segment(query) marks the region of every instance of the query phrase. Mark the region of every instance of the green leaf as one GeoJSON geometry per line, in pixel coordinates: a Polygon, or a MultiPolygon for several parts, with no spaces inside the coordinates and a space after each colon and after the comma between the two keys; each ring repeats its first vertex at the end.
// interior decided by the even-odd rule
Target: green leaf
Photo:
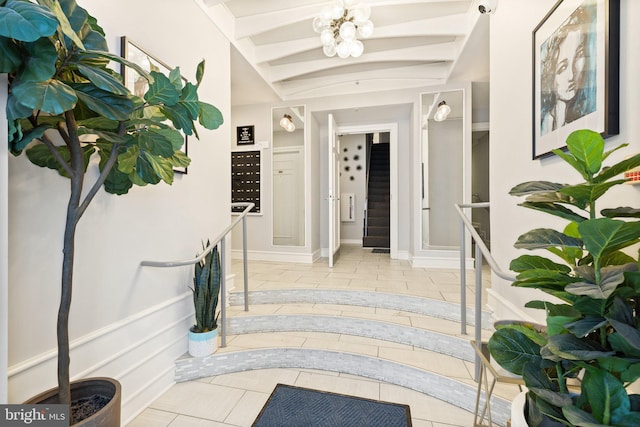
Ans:
{"type": "Polygon", "coordinates": [[[150,74],[154,81],[149,83],[149,88],[144,97],[146,101],[149,105],[175,105],[179,100],[180,93],[166,76],[159,72],[151,71],[150,74]]]}
{"type": "Polygon", "coordinates": [[[640,241],[640,222],[628,222],[606,218],[598,218],[591,220],[582,222],[578,227],[584,242],[585,247],[593,256],[595,261],[610,252],[624,248],[634,244],[640,241]]]}
{"type": "Polygon", "coordinates": [[[133,102],[128,97],[124,96],[114,95],[113,93],[102,90],[90,84],[73,84],[73,88],[76,89],[76,93],[79,99],[92,111],[109,119],[119,121],[123,121],[128,119],[130,114],[133,109],[133,102]]]}
{"type": "Polygon", "coordinates": [[[527,249],[531,250],[536,249],[542,249],[550,247],[569,247],[582,248],[582,240],[571,237],[552,229],[541,228],[530,231],[520,236],[514,246],[515,247],[521,249],[527,249]]]}
{"type": "Polygon", "coordinates": [[[140,150],[138,146],[132,146],[123,153],[119,154],[118,159],[118,169],[125,174],[129,174],[133,172],[137,163],[140,154],[140,150]]]}
{"type": "Polygon", "coordinates": [[[605,299],[609,298],[620,284],[623,283],[624,279],[623,270],[617,267],[611,267],[607,269],[602,268],[600,284],[585,281],[569,284],[565,289],[566,291],[575,295],[584,295],[596,299],[605,299]]]}
{"type": "Polygon", "coordinates": [[[177,129],[181,129],[186,135],[192,135],[193,131],[193,123],[189,116],[188,110],[183,107],[179,104],[171,106],[169,105],[165,105],[160,108],[161,112],[168,118],[169,118],[177,129]]]}
{"type": "Polygon", "coordinates": [[[579,427],[608,427],[602,424],[589,413],[571,405],[567,405],[562,408],[563,415],[566,417],[567,421],[571,422],[571,425],[579,427]]]}
{"type": "Polygon", "coordinates": [[[559,191],[562,193],[572,197],[575,201],[574,205],[584,209],[584,208],[597,200],[607,192],[611,187],[622,184],[627,181],[623,180],[617,180],[599,184],[583,184],[571,186],[568,186],[559,191]]]}
{"type": "Polygon", "coordinates": [[[100,68],[79,64],[77,65],[78,71],[88,79],[95,86],[105,91],[118,95],[126,95],[129,93],[126,87],[121,83],[119,79],[114,76],[107,71],[100,68]]]}
{"type": "Polygon", "coordinates": [[[154,155],[148,152],[144,152],[143,154],[158,176],[165,182],[170,185],[172,184],[174,179],[174,175],[173,166],[170,160],[159,156],[154,155]]]}
{"type": "Polygon", "coordinates": [[[12,91],[21,104],[33,110],[40,110],[47,113],[55,115],[61,114],[74,108],[77,102],[77,97],[75,91],[67,85],[57,80],[50,80],[43,82],[20,82],[13,85],[12,91]]]}
{"type": "Polygon", "coordinates": [[[566,153],[560,149],[556,149],[551,151],[570,165],[577,171],[579,172],[585,181],[590,182],[592,178],[591,177],[586,169],[585,165],[583,164],[571,154],[566,153]]]}
{"type": "Polygon", "coordinates": [[[7,118],[9,122],[13,122],[15,120],[30,117],[33,113],[32,109],[21,104],[16,96],[11,92],[8,97],[7,104],[6,108],[7,118]]]}
{"type": "Polygon", "coordinates": [[[27,42],[32,42],[42,37],[48,37],[54,34],[58,26],[58,21],[53,13],[45,7],[27,1],[7,0],[4,7],[0,7],[0,36],[27,42]]]}
{"type": "Polygon", "coordinates": [[[171,141],[165,137],[164,133],[149,131],[140,131],[135,138],[136,143],[140,147],[141,151],[145,151],[155,155],[167,158],[173,156],[174,152],[173,146],[171,141]]]}
{"type": "Polygon", "coordinates": [[[157,134],[159,139],[161,138],[170,142],[172,147],[173,151],[179,151],[185,143],[185,136],[180,132],[172,128],[164,128],[160,129],[156,128],[149,128],[148,131],[153,134],[157,134]]]}
{"type": "MultiPolygon", "coordinates": [[[[139,181],[145,184],[150,184],[155,185],[161,181],[161,177],[158,176],[154,170],[153,166],[149,162],[146,156],[142,155],[138,157],[138,159],[134,174],[136,175],[139,181]]],[[[134,182],[139,186],[138,182],[134,182]]]]}
{"type": "Polygon", "coordinates": [[[585,337],[592,332],[605,325],[607,320],[603,317],[585,317],[574,322],[570,322],[564,325],[566,329],[570,331],[574,335],[579,338],[585,337]]]}
{"type": "Polygon", "coordinates": [[[180,100],[178,104],[182,107],[188,112],[190,120],[194,121],[198,119],[199,110],[200,106],[197,91],[197,87],[190,83],[187,83],[182,90],[180,100]]]}
{"type": "Polygon", "coordinates": [[[11,150],[14,152],[19,152],[23,150],[28,144],[34,140],[39,139],[43,136],[46,130],[51,128],[51,125],[45,124],[29,130],[29,131],[24,132],[22,138],[17,141],[12,141],[11,146],[11,150]]]}
{"type": "MultiPolygon", "coordinates": [[[[94,117],[89,119],[79,120],[77,124],[90,131],[88,133],[94,134],[100,131],[117,131],[120,122],[114,120],[108,119],[104,117],[94,117]]],[[[79,131],[83,132],[86,130],[81,128],[79,131]]],[[[114,134],[108,134],[111,135],[116,135],[114,134]]]]}
{"type": "Polygon", "coordinates": [[[567,274],[571,272],[571,268],[565,265],[556,263],[549,259],[539,256],[523,255],[511,261],[509,269],[516,272],[521,272],[532,269],[543,269],[555,271],[567,274]]]}
{"type": "Polygon", "coordinates": [[[56,63],[58,59],[58,53],[55,47],[48,38],[44,38],[31,43],[25,43],[24,46],[25,51],[23,67],[17,76],[20,81],[24,81],[39,82],[48,80],[53,77],[56,71],[56,63]]]}
{"type": "Polygon", "coordinates": [[[640,166],[640,154],[637,154],[616,164],[610,167],[603,168],[602,172],[593,179],[594,182],[603,182],[611,178],[621,174],[625,172],[640,166]]]}
{"type": "Polygon", "coordinates": [[[600,212],[604,217],[613,218],[620,217],[620,218],[624,217],[631,218],[640,218],[640,209],[629,207],[621,207],[613,209],[604,209],[600,212]]]}
{"type": "Polygon", "coordinates": [[[223,117],[221,112],[214,106],[200,101],[199,104],[200,104],[199,123],[204,127],[211,130],[216,129],[223,124],[223,117]]]}
{"type": "Polygon", "coordinates": [[[524,196],[532,194],[541,193],[549,193],[553,194],[566,186],[566,184],[562,184],[546,181],[528,181],[515,186],[510,190],[509,194],[513,196],[524,196]]]}
{"type": "Polygon", "coordinates": [[[205,69],[205,61],[204,59],[198,64],[196,72],[196,85],[199,87],[203,78],[205,69]]]}
{"type": "Polygon", "coordinates": [[[585,398],[588,403],[591,410],[591,414],[605,425],[617,425],[616,420],[624,419],[630,410],[630,402],[626,391],[621,381],[609,373],[601,369],[597,369],[589,366],[586,370],[583,380],[581,399],[585,398]]]}
{"type": "Polygon", "coordinates": [[[628,383],[632,383],[636,381],[640,378],[640,362],[637,362],[627,366],[623,369],[617,370],[617,372],[620,372],[621,376],[620,375],[621,380],[628,383]]]}
{"type": "MultiPolygon", "coordinates": [[[[43,144],[37,144],[26,150],[27,156],[31,162],[38,166],[47,168],[57,170],[60,175],[68,178],[69,176],[64,168],[62,167],[48,147],[43,144]]],[[[92,145],[87,145],[82,148],[83,152],[84,168],[85,173],[91,156],[95,151],[95,147],[92,145]]],[[[69,165],[71,156],[70,157],[69,149],[65,146],[60,146],[55,149],[69,165]]]]}
{"type": "Polygon", "coordinates": [[[498,364],[508,371],[521,376],[525,366],[529,365],[539,367],[544,367],[547,363],[540,355],[540,346],[534,342],[521,332],[511,328],[505,328],[495,331],[489,340],[488,347],[491,354],[498,364]]]}
{"type": "Polygon", "coordinates": [[[55,15],[59,22],[62,31],[64,35],[73,41],[73,43],[81,49],[85,48],[81,40],[79,39],[71,25],[64,11],[63,11],[59,2],[50,0],[39,0],[46,4],[49,8],[55,15]]]}
{"type": "Polygon", "coordinates": [[[640,351],[640,331],[635,327],[623,322],[616,320],[612,318],[608,318],[608,320],[621,337],[625,339],[630,346],[635,350],[640,351]]]}
{"type": "Polygon", "coordinates": [[[176,151],[172,157],[170,159],[172,165],[176,168],[181,167],[185,168],[188,167],[191,162],[191,160],[184,152],[180,151],[176,151]]]}
{"type": "Polygon", "coordinates": [[[601,168],[604,151],[604,140],[598,132],[586,129],[573,131],[568,137],[566,141],[569,152],[583,165],[585,169],[591,176],[598,172],[601,168]]]}
{"type": "MultiPolygon", "coordinates": [[[[573,211],[569,209],[559,205],[554,202],[534,202],[528,201],[518,205],[531,209],[536,210],[550,214],[567,220],[577,222],[581,222],[587,219],[586,217],[580,215],[573,211]]],[[[573,203],[571,204],[578,205],[573,203]]]]}
{"type": "Polygon", "coordinates": [[[562,359],[577,361],[584,360],[588,361],[594,359],[613,356],[616,352],[608,351],[598,344],[584,339],[580,339],[571,334],[562,334],[560,335],[550,336],[546,348],[552,353],[562,359]]]}
{"type": "Polygon", "coordinates": [[[19,49],[15,43],[11,39],[4,37],[0,36],[0,51],[3,53],[0,56],[0,73],[12,73],[17,71],[22,64],[22,60],[21,53],[19,49]]]}
{"type": "Polygon", "coordinates": [[[557,335],[566,331],[565,325],[578,319],[581,317],[581,313],[570,306],[565,304],[547,304],[547,330],[549,336],[557,335]]]}

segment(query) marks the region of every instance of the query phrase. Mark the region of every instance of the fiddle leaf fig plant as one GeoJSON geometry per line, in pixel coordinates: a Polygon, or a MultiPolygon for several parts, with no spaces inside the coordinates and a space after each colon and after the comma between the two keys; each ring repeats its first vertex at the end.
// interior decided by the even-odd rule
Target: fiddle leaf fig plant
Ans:
{"type": "Polygon", "coordinates": [[[627,387],[640,378],[640,241],[640,207],[617,207],[598,210],[598,203],[611,189],[627,181],[619,175],[640,165],[640,153],[610,166],[604,165],[606,159],[626,143],[607,152],[601,134],[590,130],[577,130],[567,138],[568,151],[554,150],[555,154],[578,173],[584,182],[576,184],[562,184],[545,181],[526,182],[513,188],[509,194],[526,197],[521,205],[569,221],[564,229],[537,228],[518,237],[514,247],[529,250],[545,250],[554,255],[550,258],[539,255],[523,255],[511,261],[510,268],[518,274],[513,286],[540,290],[556,298],[551,301],[536,300],[526,303],[527,307],[546,310],[546,327],[541,330],[530,325],[524,331],[521,323],[501,322],[489,341],[489,349],[493,358],[508,371],[522,376],[527,387],[528,421],[530,426],[551,425],[593,427],[598,426],[615,426],[628,427],[640,425],[640,395],[627,392],[627,387]]]}
{"type": "Polygon", "coordinates": [[[198,94],[204,71],[204,61],[197,66],[195,83],[184,83],[178,67],[167,76],[155,71],[147,72],[137,65],[109,52],[104,33],[95,18],[73,0],[0,0],[0,73],[8,73],[9,93],[6,109],[9,125],[9,148],[15,156],[25,152],[32,164],[54,170],[70,180],[69,201],[65,221],[60,301],[57,324],[59,402],[70,403],[68,326],[73,273],[76,229],[79,221],[101,187],[111,194],[125,195],[134,185],[142,186],[164,182],[172,184],[174,176],[173,167],[186,167],[191,160],[180,150],[185,141],[184,134],[198,137],[195,122],[206,129],[217,129],[223,122],[222,113],[215,107],[200,100],[198,94]],[[148,90],[141,96],[133,95],[122,82],[120,75],[108,66],[113,62],[129,67],[148,82],[148,90]],[[96,174],[86,174],[90,168],[98,169],[96,174]],[[86,183],[89,191],[82,192],[86,183]]]}

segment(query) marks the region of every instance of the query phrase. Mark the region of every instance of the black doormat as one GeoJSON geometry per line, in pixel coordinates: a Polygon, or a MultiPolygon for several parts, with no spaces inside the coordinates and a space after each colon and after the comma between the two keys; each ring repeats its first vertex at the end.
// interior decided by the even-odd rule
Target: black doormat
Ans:
{"type": "Polygon", "coordinates": [[[372,253],[390,253],[390,249],[388,248],[374,248],[372,251],[372,253]]]}
{"type": "Polygon", "coordinates": [[[271,395],[251,427],[365,427],[408,427],[412,426],[409,406],[321,391],[281,384],[277,384],[271,395]]]}

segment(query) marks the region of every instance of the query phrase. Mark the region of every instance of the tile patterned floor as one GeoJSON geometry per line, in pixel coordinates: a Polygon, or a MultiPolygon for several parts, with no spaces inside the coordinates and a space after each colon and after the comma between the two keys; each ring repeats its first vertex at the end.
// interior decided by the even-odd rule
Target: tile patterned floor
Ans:
{"type": "MultiPolygon", "coordinates": [[[[277,383],[282,383],[410,405],[413,425],[417,427],[473,426],[473,413],[418,392],[388,383],[337,372],[290,368],[286,369],[264,369],[220,375],[175,384],[128,425],[132,427],[250,426],[277,383]]],[[[407,261],[391,260],[388,254],[375,254],[369,249],[353,246],[343,246],[341,255],[334,269],[329,269],[325,260],[310,265],[261,262],[251,262],[249,266],[249,287],[251,291],[290,289],[329,289],[359,291],[370,291],[419,296],[442,301],[459,303],[459,271],[413,269],[407,261]]],[[[245,334],[229,336],[226,349],[220,349],[218,353],[274,347],[290,347],[345,351],[389,360],[433,371],[473,386],[473,363],[399,343],[335,333],[293,331],[264,334],[245,334]]],[[[288,316],[301,315],[344,316],[349,318],[374,320],[415,327],[466,339],[472,337],[460,335],[460,326],[456,322],[398,310],[330,304],[260,304],[251,306],[250,313],[243,312],[241,306],[230,306],[228,315],[236,317],[279,314],[288,316]]],[[[517,387],[498,384],[495,393],[510,400],[516,393],[517,387]]],[[[474,274],[469,272],[467,301],[474,302],[474,274]]],[[[242,266],[234,260],[237,286],[242,284],[242,266]]],[[[488,285],[489,272],[483,275],[488,285]]]]}

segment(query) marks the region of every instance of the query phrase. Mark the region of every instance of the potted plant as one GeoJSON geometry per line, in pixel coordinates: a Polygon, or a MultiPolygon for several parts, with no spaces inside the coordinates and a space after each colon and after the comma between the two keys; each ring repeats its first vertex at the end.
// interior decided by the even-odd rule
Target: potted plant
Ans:
{"type": "Polygon", "coordinates": [[[605,153],[603,138],[589,129],[572,132],[567,140],[568,152],[554,150],[555,154],[579,173],[584,181],[573,185],[539,181],[523,183],[513,188],[509,194],[527,197],[522,205],[569,221],[562,232],[547,228],[537,228],[518,237],[515,247],[530,250],[545,249],[554,255],[554,259],[536,255],[522,255],[511,262],[510,269],[518,273],[514,286],[541,290],[554,297],[554,301],[531,301],[525,306],[546,310],[546,329],[540,330],[526,324],[502,324],[489,340],[489,350],[494,359],[508,371],[522,376],[527,387],[528,425],[593,426],[619,426],[628,427],[640,425],[640,396],[627,391],[627,387],[640,378],[640,257],[636,245],[640,240],[640,209],[636,207],[617,207],[598,210],[595,203],[612,188],[625,183],[618,175],[640,165],[640,153],[611,166],[604,166],[603,161],[613,152],[626,144],[605,153]]]}
{"type": "MultiPolygon", "coordinates": [[[[101,187],[111,194],[125,195],[132,186],[173,182],[173,167],[186,167],[191,161],[180,149],[184,142],[184,134],[198,136],[194,122],[198,121],[205,129],[215,129],[222,124],[222,115],[216,107],[198,100],[198,91],[204,71],[204,61],[198,65],[195,83],[184,84],[178,67],[167,76],[154,71],[148,73],[138,66],[110,53],[102,29],[91,15],[72,0],[0,0],[0,73],[8,73],[9,91],[7,107],[9,149],[15,156],[25,152],[29,160],[37,166],[49,168],[70,179],[70,189],[64,233],[60,304],[57,318],[58,384],[54,403],[70,404],[74,399],[74,387],[70,384],[69,367],[69,339],[68,326],[73,274],[76,230],[78,223],[101,187]],[[124,86],[118,73],[107,66],[112,60],[133,69],[150,83],[143,97],[135,96],[124,86]],[[87,179],[89,169],[98,170],[97,179],[87,179]],[[83,192],[85,184],[91,188],[83,192]]],[[[119,407],[117,419],[113,424],[98,421],[103,425],[119,425],[119,407]]],[[[118,391],[120,386],[108,388],[118,391]]]]}
{"type": "Polygon", "coordinates": [[[190,328],[188,336],[189,342],[188,350],[190,355],[194,357],[201,357],[209,355],[216,351],[218,334],[217,323],[218,315],[217,310],[220,288],[220,260],[217,245],[210,248],[209,241],[205,247],[203,244],[203,252],[209,251],[201,261],[195,264],[195,271],[192,290],[196,323],[190,328]]]}

